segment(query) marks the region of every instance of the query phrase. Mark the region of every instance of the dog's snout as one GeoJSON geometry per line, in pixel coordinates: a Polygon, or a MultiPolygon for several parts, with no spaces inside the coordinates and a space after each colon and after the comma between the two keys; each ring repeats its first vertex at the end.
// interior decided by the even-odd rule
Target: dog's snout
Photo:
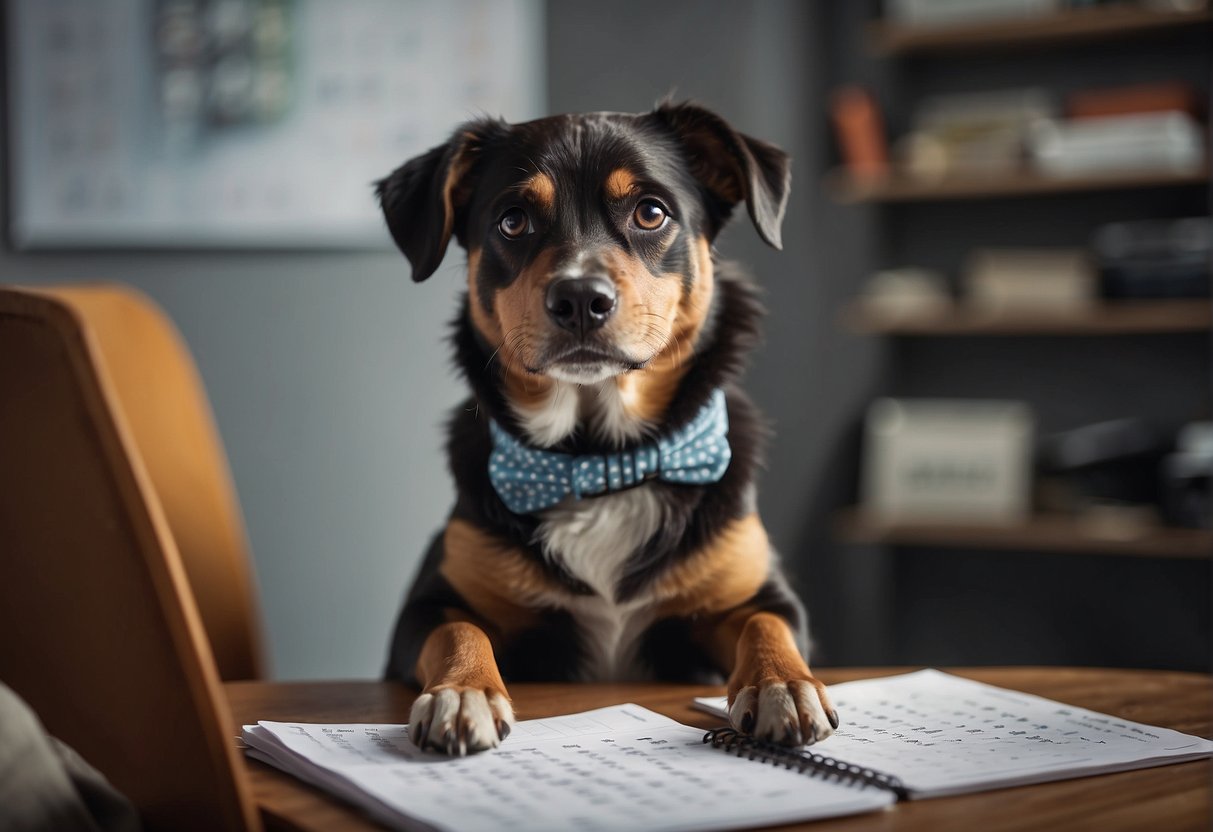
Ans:
{"type": "Polygon", "coordinates": [[[558,326],[576,334],[583,335],[604,325],[616,309],[617,294],[613,281],[601,276],[560,277],[549,285],[546,295],[546,307],[549,315],[558,326]]]}

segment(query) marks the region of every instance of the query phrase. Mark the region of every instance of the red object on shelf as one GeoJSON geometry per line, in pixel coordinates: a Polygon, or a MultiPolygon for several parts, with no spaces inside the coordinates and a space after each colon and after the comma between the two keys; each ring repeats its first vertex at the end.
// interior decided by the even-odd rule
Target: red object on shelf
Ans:
{"type": "Polygon", "coordinates": [[[1067,99],[1066,114],[1072,118],[1091,118],[1146,113],[1177,111],[1199,118],[1203,115],[1202,97],[1195,88],[1183,82],[1161,82],[1163,83],[1140,84],[1114,88],[1082,91],[1070,94],[1067,99]]]}
{"type": "Polygon", "coordinates": [[[844,163],[850,174],[856,178],[871,179],[887,177],[889,170],[889,154],[883,119],[875,99],[867,90],[857,86],[847,86],[836,91],[832,97],[831,114],[844,163]]]}

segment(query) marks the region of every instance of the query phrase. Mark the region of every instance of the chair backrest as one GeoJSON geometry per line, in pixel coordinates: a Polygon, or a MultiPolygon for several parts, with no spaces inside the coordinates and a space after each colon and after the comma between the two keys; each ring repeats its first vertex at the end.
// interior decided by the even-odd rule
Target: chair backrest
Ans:
{"type": "Polygon", "coordinates": [[[245,532],[226,457],[200,377],[187,347],[171,322],[148,298],[125,286],[98,284],[39,290],[71,308],[90,331],[117,400],[157,495],[182,560],[223,681],[258,679],[264,675],[262,636],[245,532]]]}
{"type": "Polygon", "coordinates": [[[91,332],[71,306],[49,295],[0,287],[0,677],[30,703],[50,732],[74,747],[137,805],[149,829],[196,830],[260,829],[260,822],[232,738],[234,729],[209,643],[174,538],[91,332]]]}

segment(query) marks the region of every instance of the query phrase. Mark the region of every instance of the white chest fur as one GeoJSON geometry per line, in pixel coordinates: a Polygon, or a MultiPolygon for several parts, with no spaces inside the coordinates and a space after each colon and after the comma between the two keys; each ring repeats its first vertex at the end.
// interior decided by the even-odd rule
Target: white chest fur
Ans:
{"type": "MultiPolygon", "coordinates": [[[[641,485],[623,492],[576,501],[569,500],[542,513],[537,536],[547,556],[594,590],[594,596],[563,597],[558,603],[577,620],[585,656],[581,674],[588,681],[639,679],[643,672],[636,662],[637,639],[653,621],[647,598],[632,599],[623,604],[616,603],[614,593],[624,564],[665,522],[664,504],[650,486],[641,485]]],[[[591,382],[558,379],[542,408],[514,411],[530,441],[544,448],[555,445],[577,430],[589,430],[600,437],[621,442],[635,441],[647,433],[649,425],[631,414],[626,395],[614,378],[591,382]]]]}
{"type": "Polygon", "coordinates": [[[540,447],[550,447],[560,442],[577,430],[590,430],[600,437],[621,442],[635,441],[645,435],[652,426],[632,414],[628,406],[629,393],[620,388],[615,378],[593,384],[576,384],[560,380],[555,383],[541,406],[537,408],[514,408],[514,412],[529,440],[540,447]]]}
{"type": "Polygon", "coordinates": [[[648,599],[636,598],[621,604],[615,602],[615,589],[623,567],[629,557],[665,523],[665,509],[660,497],[646,484],[619,493],[576,501],[568,501],[543,513],[537,535],[547,555],[593,589],[596,595],[570,598],[563,604],[578,622],[585,653],[583,675],[587,681],[636,679],[642,672],[636,663],[636,640],[652,622],[648,599]]]}

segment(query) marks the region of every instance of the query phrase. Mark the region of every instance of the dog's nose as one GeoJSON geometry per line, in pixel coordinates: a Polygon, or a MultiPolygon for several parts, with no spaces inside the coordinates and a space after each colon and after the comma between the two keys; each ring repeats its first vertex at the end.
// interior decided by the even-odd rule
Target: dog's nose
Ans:
{"type": "Polygon", "coordinates": [[[616,309],[617,293],[613,282],[603,277],[588,276],[584,277],[565,277],[557,279],[549,285],[546,295],[546,307],[550,316],[557,325],[573,333],[583,335],[604,325],[616,309]]]}

